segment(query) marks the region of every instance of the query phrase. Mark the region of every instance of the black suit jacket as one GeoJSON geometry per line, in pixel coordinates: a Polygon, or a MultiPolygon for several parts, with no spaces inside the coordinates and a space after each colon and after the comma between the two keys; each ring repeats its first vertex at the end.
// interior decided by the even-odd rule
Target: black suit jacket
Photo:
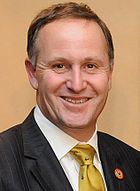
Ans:
{"type": "MultiPolygon", "coordinates": [[[[72,188],[64,172],[51,147],[46,139],[38,127],[34,119],[32,111],[25,121],[21,124],[14,127],[0,134],[0,191],[72,191],[72,188]]],[[[104,133],[98,132],[98,139],[99,151],[100,155],[108,191],[140,191],[140,153],[122,142],[104,133]],[[114,172],[117,167],[122,171],[124,175],[124,179],[119,179],[116,177],[114,172]]]]}

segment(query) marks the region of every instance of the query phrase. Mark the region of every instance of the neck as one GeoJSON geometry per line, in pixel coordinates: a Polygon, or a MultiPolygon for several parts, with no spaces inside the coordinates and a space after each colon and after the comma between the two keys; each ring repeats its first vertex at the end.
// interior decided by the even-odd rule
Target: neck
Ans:
{"type": "Polygon", "coordinates": [[[86,127],[88,128],[80,128],[74,129],[76,128],[62,129],[62,130],[70,136],[77,140],[81,142],[86,142],[90,140],[90,139],[93,135],[96,129],[96,126],[95,126],[91,128],[86,127]]]}

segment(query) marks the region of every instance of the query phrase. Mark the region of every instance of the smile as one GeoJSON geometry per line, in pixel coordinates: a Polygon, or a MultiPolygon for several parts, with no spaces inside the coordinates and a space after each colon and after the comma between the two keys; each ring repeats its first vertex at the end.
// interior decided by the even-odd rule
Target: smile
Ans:
{"type": "Polygon", "coordinates": [[[63,97],[64,100],[70,103],[75,104],[81,104],[86,102],[90,99],[88,98],[78,98],[80,99],[76,98],[73,98],[63,97]]]}

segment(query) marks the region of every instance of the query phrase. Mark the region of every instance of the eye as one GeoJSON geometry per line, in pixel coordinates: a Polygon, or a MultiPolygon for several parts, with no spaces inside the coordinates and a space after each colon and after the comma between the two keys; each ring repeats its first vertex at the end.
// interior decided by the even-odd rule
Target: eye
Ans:
{"type": "Polygon", "coordinates": [[[54,64],[52,67],[55,72],[60,73],[65,73],[63,72],[67,71],[67,67],[63,64],[59,63],[58,64],[54,64]]]}
{"type": "Polygon", "coordinates": [[[85,71],[88,73],[96,73],[97,67],[94,63],[87,63],[85,66],[85,71]]]}
{"type": "Polygon", "coordinates": [[[61,69],[64,68],[64,65],[62,64],[57,64],[56,63],[55,68],[61,69]]]}
{"type": "Polygon", "coordinates": [[[90,63],[89,65],[88,63],[86,67],[89,69],[94,69],[95,67],[95,65],[90,63]]]}

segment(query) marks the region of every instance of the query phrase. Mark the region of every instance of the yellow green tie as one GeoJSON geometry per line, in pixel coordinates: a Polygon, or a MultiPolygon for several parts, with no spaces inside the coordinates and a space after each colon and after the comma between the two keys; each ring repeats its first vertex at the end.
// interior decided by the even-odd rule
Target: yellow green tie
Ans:
{"type": "Polygon", "coordinates": [[[95,153],[95,151],[93,147],[87,144],[83,145],[84,144],[79,144],[70,151],[70,152],[80,165],[79,183],[79,190],[82,191],[105,191],[104,183],[101,175],[97,168],[93,165],[93,160],[95,153]]]}

